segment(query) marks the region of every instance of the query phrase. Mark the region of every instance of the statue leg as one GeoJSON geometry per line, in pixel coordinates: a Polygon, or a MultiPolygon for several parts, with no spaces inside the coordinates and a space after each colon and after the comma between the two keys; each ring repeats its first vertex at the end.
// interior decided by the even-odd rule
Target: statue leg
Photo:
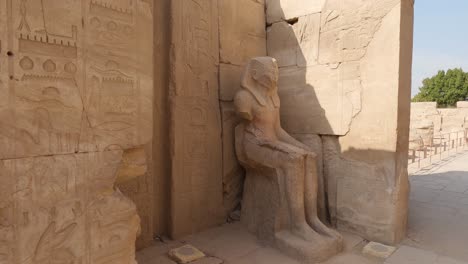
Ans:
{"type": "Polygon", "coordinates": [[[318,178],[316,161],[314,157],[307,155],[305,159],[305,183],[304,187],[305,207],[305,211],[307,223],[317,232],[323,235],[341,240],[342,238],[340,234],[336,231],[328,227],[323,223],[322,223],[318,217],[317,201],[318,193],[318,178]]]}
{"type": "Polygon", "coordinates": [[[303,155],[295,154],[288,154],[293,156],[282,166],[281,171],[282,171],[285,190],[285,197],[289,211],[289,214],[292,233],[297,236],[309,241],[316,242],[320,240],[320,235],[316,233],[306,221],[306,210],[304,210],[305,206],[304,171],[306,161],[303,155]]]}

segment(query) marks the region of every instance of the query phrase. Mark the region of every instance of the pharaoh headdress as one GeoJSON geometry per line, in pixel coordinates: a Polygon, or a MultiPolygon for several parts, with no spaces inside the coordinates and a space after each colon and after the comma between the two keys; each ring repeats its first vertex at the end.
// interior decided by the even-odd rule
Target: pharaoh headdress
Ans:
{"type": "MultiPolygon", "coordinates": [[[[267,105],[267,99],[258,89],[257,81],[253,78],[252,73],[253,70],[260,71],[265,71],[277,67],[275,59],[270,57],[258,57],[250,60],[244,71],[243,76],[241,83],[241,88],[245,89],[251,93],[260,105],[265,106],[267,105]]],[[[273,103],[276,108],[280,107],[280,100],[277,91],[277,87],[275,87],[275,91],[271,98],[273,103]]]]}

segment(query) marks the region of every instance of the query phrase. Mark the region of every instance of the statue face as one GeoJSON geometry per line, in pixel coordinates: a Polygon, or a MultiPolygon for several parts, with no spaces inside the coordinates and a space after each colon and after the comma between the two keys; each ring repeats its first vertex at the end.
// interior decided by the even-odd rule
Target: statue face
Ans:
{"type": "Polygon", "coordinates": [[[266,60],[261,61],[256,69],[254,69],[252,73],[253,77],[260,85],[264,87],[270,91],[274,89],[276,89],[278,80],[278,68],[276,60],[272,58],[269,58],[266,60]]]}

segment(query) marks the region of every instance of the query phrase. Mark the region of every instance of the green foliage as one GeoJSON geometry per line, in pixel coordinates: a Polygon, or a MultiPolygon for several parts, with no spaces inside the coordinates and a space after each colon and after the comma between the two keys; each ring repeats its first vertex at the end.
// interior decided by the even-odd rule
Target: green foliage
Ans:
{"type": "Polygon", "coordinates": [[[468,73],[464,72],[461,68],[456,68],[454,69],[450,69],[446,71],[440,70],[435,76],[423,80],[423,86],[419,88],[419,93],[413,97],[412,102],[437,102],[439,107],[446,107],[455,106],[458,101],[464,101],[468,96],[468,73]]]}

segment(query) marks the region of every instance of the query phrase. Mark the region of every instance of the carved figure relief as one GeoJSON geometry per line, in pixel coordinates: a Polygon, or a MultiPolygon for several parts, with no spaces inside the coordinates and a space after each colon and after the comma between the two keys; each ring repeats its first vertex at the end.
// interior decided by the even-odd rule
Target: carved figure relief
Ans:
{"type": "Polygon", "coordinates": [[[51,0],[41,1],[22,0],[12,2],[11,9],[7,10],[13,18],[10,22],[14,28],[8,32],[10,40],[10,48],[14,64],[10,76],[11,80],[8,84],[9,96],[9,104],[4,110],[5,117],[0,122],[2,130],[1,140],[10,142],[0,152],[0,158],[22,157],[52,154],[74,153],[77,149],[81,122],[81,116],[83,107],[80,92],[81,80],[76,79],[70,72],[65,70],[65,65],[71,64],[78,65],[79,19],[75,16],[70,16],[70,20],[58,21],[56,10],[61,8],[70,8],[68,0],[59,2],[51,0]]]}
{"type": "Polygon", "coordinates": [[[235,96],[235,104],[237,113],[244,119],[244,123],[236,127],[236,150],[239,161],[247,172],[243,198],[242,221],[247,227],[261,239],[268,241],[285,253],[306,263],[314,263],[324,260],[341,251],[343,242],[340,234],[328,227],[320,221],[317,215],[317,180],[316,155],[305,145],[296,140],[281,128],[280,117],[280,100],[277,92],[278,66],[275,59],[268,57],[259,57],[251,60],[246,67],[241,82],[242,88],[235,96]]]}
{"type": "Polygon", "coordinates": [[[145,30],[145,34],[151,34],[151,30],[143,21],[144,16],[136,17],[137,5],[142,4],[138,1],[102,1],[90,0],[87,6],[87,12],[84,18],[88,29],[85,41],[89,48],[85,67],[86,75],[85,79],[86,87],[83,91],[84,96],[86,121],[83,127],[81,139],[80,151],[112,149],[124,149],[140,145],[147,136],[142,136],[149,131],[140,129],[144,108],[141,107],[142,102],[147,99],[142,96],[150,92],[152,88],[146,81],[148,76],[138,70],[151,64],[151,58],[139,56],[144,52],[138,48],[142,35],[137,35],[138,30],[145,30]]]}
{"type": "MultiPolygon", "coordinates": [[[[140,41],[137,36],[152,36],[152,17],[141,16],[140,0],[131,1],[59,0],[22,0],[14,1],[0,0],[0,146],[0,252],[0,264],[48,264],[135,263],[135,242],[140,222],[135,205],[114,186],[122,157],[122,149],[151,142],[150,132],[141,130],[142,118],[140,113],[152,113],[152,55],[152,40],[145,41],[150,47],[137,48],[140,41]],[[95,148],[88,148],[87,143],[92,143],[95,148]],[[100,27],[91,27],[89,22],[100,27]]],[[[151,117],[145,116],[146,126],[152,128],[151,117]]]]}

